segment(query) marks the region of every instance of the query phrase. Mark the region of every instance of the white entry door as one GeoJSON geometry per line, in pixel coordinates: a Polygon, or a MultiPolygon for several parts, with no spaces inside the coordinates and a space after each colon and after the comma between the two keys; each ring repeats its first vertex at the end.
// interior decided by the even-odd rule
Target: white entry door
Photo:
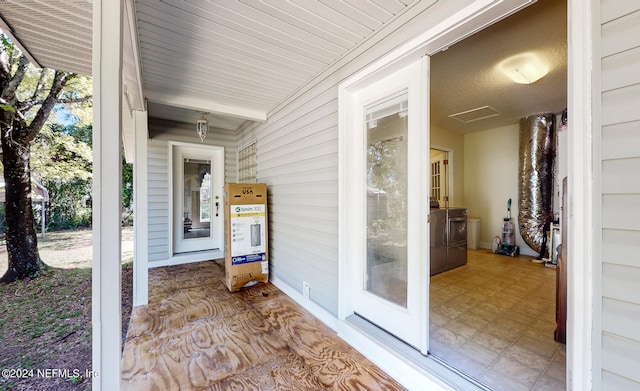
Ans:
{"type": "Polygon", "coordinates": [[[354,132],[353,167],[347,175],[352,179],[354,214],[348,228],[355,230],[354,259],[353,309],[355,313],[389,332],[426,354],[428,341],[427,305],[428,263],[428,237],[427,233],[428,189],[425,173],[428,166],[428,128],[426,121],[428,107],[426,77],[428,59],[422,59],[359,90],[353,94],[354,132]]]}
{"type": "Polygon", "coordinates": [[[173,197],[173,254],[209,250],[220,250],[223,242],[223,205],[222,192],[224,180],[224,149],[220,147],[199,147],[183,145],[172,145],[172,157],[173,173],[172,177],[173,197]]]}

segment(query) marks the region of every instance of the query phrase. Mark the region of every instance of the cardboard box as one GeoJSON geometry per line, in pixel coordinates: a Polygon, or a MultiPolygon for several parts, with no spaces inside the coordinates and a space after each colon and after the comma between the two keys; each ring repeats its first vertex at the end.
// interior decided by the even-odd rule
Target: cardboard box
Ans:
{"type": "Polygon", "coordinates": [[[225,219],[224,225],[225,241],[225,282],[229,291],[233,292],[260,282],[267,282],[269,277],[268,254],[268,238],[267,191],[266,184],[242,184],[226,183],[224,189],[224,197],[225,219]]]}

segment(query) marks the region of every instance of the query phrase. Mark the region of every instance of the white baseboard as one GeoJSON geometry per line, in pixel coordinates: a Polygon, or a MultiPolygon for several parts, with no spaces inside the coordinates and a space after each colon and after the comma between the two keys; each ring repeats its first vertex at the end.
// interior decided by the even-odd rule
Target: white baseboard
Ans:
{"type": "Polygon", "coordinates": [[[313,314],[317,318],[337,333],[338,331],[338,319],[323,307],[317,304],[311,300],[305,297],[299,292],[283,281],[275,276],[271,275],[269,281],[298,304],[313,314]]]}

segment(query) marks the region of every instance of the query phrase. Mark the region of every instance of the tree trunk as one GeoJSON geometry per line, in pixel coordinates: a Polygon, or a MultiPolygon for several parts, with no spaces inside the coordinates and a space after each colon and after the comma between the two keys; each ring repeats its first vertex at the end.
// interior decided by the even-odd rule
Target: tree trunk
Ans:
{"type": "MultiPolygon", "coordinates": [[[[26,146],[18,141],[13,140],[12,131],[2,130],[2,161],[4,168],[6,203],[5,207],[7,228],[6,237],[6,244],[8,255],[8,270],[0,280],[0,282],[9,282],[28,277],[33,278],[38,276],[41,270],[47,266],[40,260],[37,244],[37,236],[34,225],[34,218],[32,206],[30,172],[30,152],[28,142],[26,146]]],[[[13,131],[18,130],[14,127],[13,131]]]]}

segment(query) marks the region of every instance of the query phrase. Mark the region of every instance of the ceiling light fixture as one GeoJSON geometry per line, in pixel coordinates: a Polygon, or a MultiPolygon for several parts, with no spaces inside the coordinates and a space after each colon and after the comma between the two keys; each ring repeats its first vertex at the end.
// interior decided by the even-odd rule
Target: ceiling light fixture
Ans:
{"type": "Polygon", "coordinates": [[[498,64],[497,68],[514,82],[520,84],[531,84],[537,81],[543,77],[548,73],[548,68],[534,53],[522,53],[508,58],[498,64]]]}
{"type": "Polygon", "coordinates": [[[201,140],[202,143],[206,137],[208,130],[208,121],[205,115],[209,113],[203,112],[201,112],[201,116],[197,121],[196,125],[196,129],[197,133],[201,140]]]}

